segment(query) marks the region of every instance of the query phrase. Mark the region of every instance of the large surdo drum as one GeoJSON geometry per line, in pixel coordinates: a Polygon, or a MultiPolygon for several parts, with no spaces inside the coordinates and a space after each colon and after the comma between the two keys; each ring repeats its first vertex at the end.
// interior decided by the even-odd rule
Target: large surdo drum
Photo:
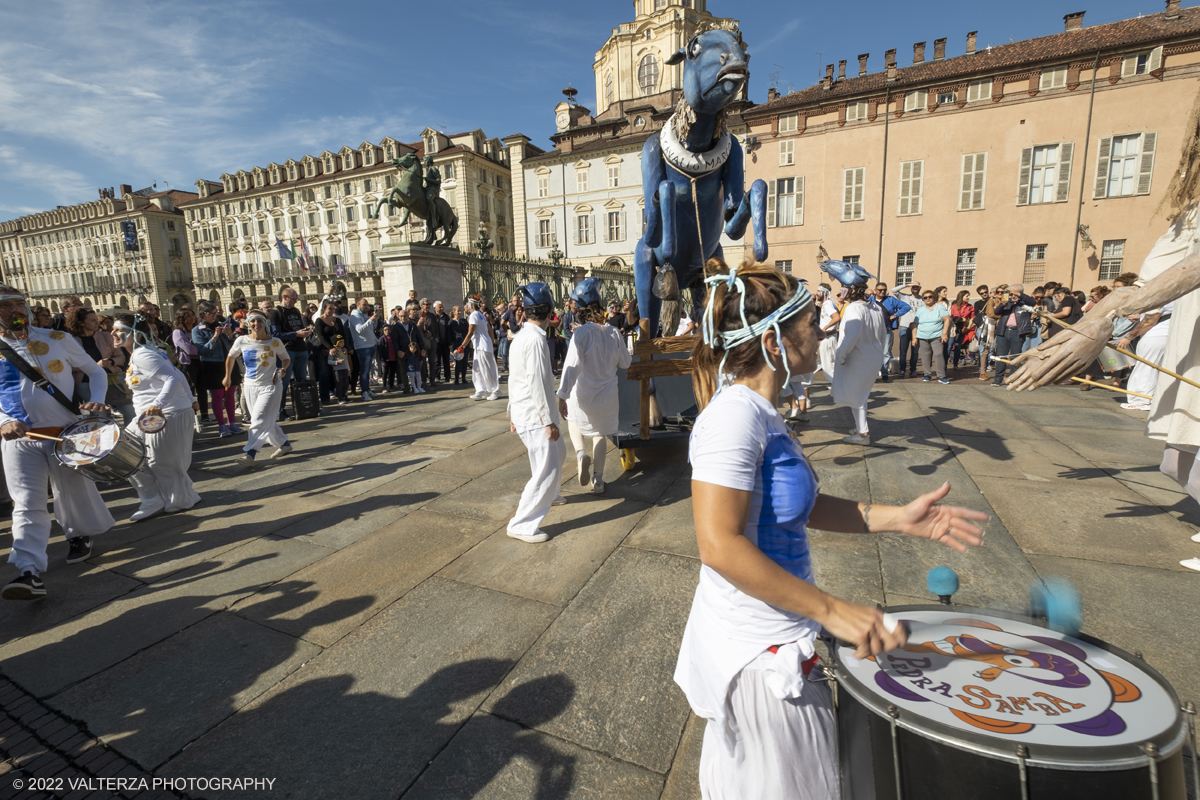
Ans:
{"type": "Polygon", "coordinates": [[[91,480],[98,482],[119,482],[127,479],[141,468],[146,459],[144,443],[111,419],[103,417],[86,417],[64,428],[60,435],[63,441],[57,444],[55,454],[61,463],[76,470],[91,480]]]}
{"type": "Polygon", "coordinates": [[[839,756],[843,796],[846,800],[998,800],[1099,798],[1185,800],[1182,754],[1187,731],[1175,692],[1162,676],[1139,658],[1089,636],[1071,637],[1037,625],[1027,618],[976,609],[948,606],[908,606],[888,609],[889,614],[905,622],[910,631],[906,647],[865,660],[854,658],[854,647],[838,643],[831,648],[837,700],[839,756]]]}

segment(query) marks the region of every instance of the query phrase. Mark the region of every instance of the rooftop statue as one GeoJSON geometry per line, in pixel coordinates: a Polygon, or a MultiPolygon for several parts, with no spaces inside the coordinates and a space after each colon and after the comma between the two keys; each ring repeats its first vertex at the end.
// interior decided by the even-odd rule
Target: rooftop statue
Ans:
{"type": "Polygon", "coordinates": [[[681,288],[701,289],[705,262],[712,257],[724,257],[720,241],[722,231],[734,239],[742,239],[748,223],[753,222],[755,260],[766,260],[766,183],[757,179],[745,193],[743,151],[725,125],[725,108],[735,100],[748,79],[748,58],[734,32],[703,29],[685,46],[666,59],[668,65],[683,63],[683,97],[663,129],[644,144],[642,166],[646,228],[636,247],[634,268],[639,310],[652,338],[657,335],[661,315],[663,334],[673,335],[678,323],[681,288]]]}
{"type": "Polygon", "coordinates": [[[449,247],[458,228],[458,218],[445,199],[440,196],[441,176],[430,155],[424,156],[424,164],[412,153],[408,153],[391,161],[399,170],[398,182],[375,206],[376,217],[385,203],[392,209],[403,209],[400,217],[394,224],[401,227],[408,222],[410,214],[426,222],[426,237],[422,244],[449,247]],[[439,228],[443,234],[438,237],[439,228]]]}

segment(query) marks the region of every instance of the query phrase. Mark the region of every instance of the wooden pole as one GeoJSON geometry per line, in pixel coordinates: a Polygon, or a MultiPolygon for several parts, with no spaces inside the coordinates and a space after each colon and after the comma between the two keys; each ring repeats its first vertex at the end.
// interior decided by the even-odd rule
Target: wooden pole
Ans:
{"type": "Polygon", "coordinates": [[[1072,377],[1071,380],[1084,384],[1100,388],[1149,400],[1153,400],[1153,397],[1139,393],[1130,391],[1117,387],[1077,377],[1072,377]]]}

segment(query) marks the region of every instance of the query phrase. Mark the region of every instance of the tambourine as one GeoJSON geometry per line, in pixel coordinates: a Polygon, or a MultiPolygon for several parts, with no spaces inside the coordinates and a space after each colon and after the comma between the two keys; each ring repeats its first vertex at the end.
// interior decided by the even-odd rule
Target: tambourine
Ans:
{"type": "Polygon", "coordinates": [[[137,423],[138,427],[143,433],[152,434],[159,432],[165,428],[167,423],[165,416],[158,414],[143,413],[139,418],[137,423]]]}
{"type": "Polygon", "coordinates": [[[451,359],[456,362],[461,361],[465,357],[465,353],[461,350],[451,351],[451,359]]]}

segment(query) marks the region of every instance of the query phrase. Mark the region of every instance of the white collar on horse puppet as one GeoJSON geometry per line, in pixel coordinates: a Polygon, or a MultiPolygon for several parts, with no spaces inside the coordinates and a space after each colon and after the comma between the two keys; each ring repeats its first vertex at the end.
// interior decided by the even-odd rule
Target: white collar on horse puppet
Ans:
{"type": "Polygon", "coordinates": [[[728,159],[731,151],[732,135],[727,131],[723,132],[715,145],[708,151],[697,153],[690,151],[678,138],[670,119],[660,131],[659,138],[664,158],[673,167],[681,172],[694,176],[712,172],[722,167],[728,159]]]}

